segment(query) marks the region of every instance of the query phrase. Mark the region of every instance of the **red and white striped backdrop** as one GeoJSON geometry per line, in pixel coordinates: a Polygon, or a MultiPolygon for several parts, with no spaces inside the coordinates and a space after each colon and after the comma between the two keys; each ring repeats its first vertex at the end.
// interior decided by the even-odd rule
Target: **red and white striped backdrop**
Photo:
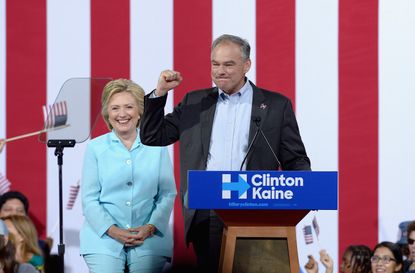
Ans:
{"type": "MultiPolygon", "coordinates": [[[[0,139],[42,129],[42,105],[53,103],[63,81],[73,77],[130,77],[149,91],[154,88],[160,71],[169,67],[182,72],[185,82],[169,97],[168,110],[181,99],[187,90],[211,85],[209,60],[211,40],[223,33],[232,33],[247,38],[252,46],[253,67],[248,75],[258,86],[283,92],[294,101],[301,132],[314,170],[339,170],[339,212],[320,212],[316,213],[320,228],[319,241],[306,246],[301,231],[303,226],[311,223],[311,215],[298,225],[298,242],[300,250],[300,263],[304,264],[308,253],[317,254],[318,248],[323,247],[338,261],[338,256],[348,244],[364,243],[372,246],[379,240],[397,240],[398,222],[415,218],[413,206],[415,151],[412,142],[415,138],[415,81],[415,34],[415,2],[411,0],[313,0],[205,0],[201,1],[181,0],[104,0],[45,1],[0,0],[0,139]]],[[[30,198],[32,215],[38,220],[43,236],[50,235],[58,241],[57,223],[58,215],[58,170],[53,150],[48,149],[34,137],[8,143],[0,158],[0,170],[12,183],[12,189],[23,191],[30,198]]],[[[78,255],[78,233],[82,220],[80,203],[78,199],[72,210],[65,210],[65,243],[67,247],[66,262],[68,266],[84,266],[78,255]]],[[[79,180],[85,143],[64,151],[64,198],[68,199],[70,187],[79,180]]],[[[188,263],[189,256],[184,247],[180,214],[174,214],[175,258],[176,263],[188,263]]],[[[172,150],[172,157],[178,175],[178,154],[172,150]]],[[[106,132],[102,122],[93,135],[106,132]]]]}

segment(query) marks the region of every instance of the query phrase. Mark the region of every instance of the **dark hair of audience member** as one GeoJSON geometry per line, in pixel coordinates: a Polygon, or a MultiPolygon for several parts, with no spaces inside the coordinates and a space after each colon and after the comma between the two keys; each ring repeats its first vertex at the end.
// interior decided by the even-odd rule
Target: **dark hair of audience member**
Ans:
{"type": "Polygon", "coordinates": [[[412,221],[412,223],[411,221],[407,227],[407,236],[409,240],[410,233],[414,231],[415,231],[415,221],[412,221]]]}
{"type": "Polygon", "coordinates": [[[4,273],[13,273],[15,268],[19,265],[15,258],[15,248],[11,241],[9,239],[6,244],[6,240],[4,236],[0,234],[0,264],[4,268],[2,268],[4,273]]]}
{"type": "Polygon", "coordinates": [[[20,201],[21,201],[24,206],[24,207],[26,214],[28,214],[29,206],[29,202],[26,196],[20,192],[18,191],[10,191],[8,192],[7,192],[2,195],[0,195],[0,209],[8,200],[12,199],[16,199],[20,201]]]}
{"type": "Polygon", "coordinates": [[[350,264],[349,266],[352,266],[352,272],[356,272],[367,273],[371,272],[371,263],[370,258],[371,260],[372,253],[371,249],[367,246],[363,245],[350,245],[345,251],[344,253],[351,253],[350,264]]]}

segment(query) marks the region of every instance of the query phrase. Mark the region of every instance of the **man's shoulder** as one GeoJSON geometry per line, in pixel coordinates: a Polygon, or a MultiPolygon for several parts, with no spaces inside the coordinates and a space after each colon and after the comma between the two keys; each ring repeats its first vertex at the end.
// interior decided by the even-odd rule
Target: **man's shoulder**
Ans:
{"type": "Polygon", "coordinates": [[[188,96],[193,96],[197,97],[204,96],[211,94],[216,91],[216,87],[209,87],[211,88],[206,88],[202,89],[192,90],[187,93],[188,96]]]}
{"type": "Polygon", "coordinates": [[[184,98],[183,98],[182,102],[186,104],[190,104],[199,103],[206,99],[211,99],[215,98],[215,93],[217,93],[217,88],[213,87],[209,88],[202,89],[194,90],[193,90],[186,93],[184,98]]]}
{"type": "Polygon", "coordinates": [[[273,91],[269,90],[259,87],[253,86],[254,93],[257,92],[261,93],[265,98],[270,99],[278,100],[289,101],[290,99],[279,91],[273,91]]]}

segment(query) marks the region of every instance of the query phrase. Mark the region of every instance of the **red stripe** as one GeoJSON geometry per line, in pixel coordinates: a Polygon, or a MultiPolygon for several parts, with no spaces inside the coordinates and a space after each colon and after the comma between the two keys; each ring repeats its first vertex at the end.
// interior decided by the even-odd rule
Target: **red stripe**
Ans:
{"type": "Polygon", "coordinates": [[[283,93],[291,99],[293,104],[295,104],[295,1],[289,0],[257,0],[256,5],[256,75],[256,83],[261,87],[283,93]]]}
{"type": "MultiPolygon", "coordinates": [[[[189,90],[198,89],[211,86],[210,67],[210,48],[212,40],[212,7],[211,1],[194,1],[191,6],[187,1],[174,1],[174,69],[181,72],[184,78],[183,82],[179,88],[175,89],[174,94],[174,103],[177,104],[189,90]]],[[[175,266],[179,266],[194,263],[194,253],[185,247],[184,240],[184,229],[181,204],[180,199],[176,198],[174,210],[174,262],[175,266]]],[[[174,162],[177,185],[179,191],[180,172],[179,157],[179,149],[175,144],[174,162]]]]}
{"type": "MultiPolygon", "coordinates": [[[[91,0],[91,78],[129,78],[130,76],[130,0],[91,0]]],[[[103,119],[99,117],[92,135],[94,137],[108,132],[108,128],[103,121],[103,119]]],[[[100,101],[101,92],[92,92],[92,102],[97,106],[96,101],[100,101]]],[[[92,107],[91,113],[101,113],[92,107]]]]}
{"type": "MultiPolygon", "coordinates": [[[[34,1],[13,0],[6,3],[6,47],[7,51],[6,66],[6,126],[7,138],[43,129],[43,117],[42,106],[46,104],[46,0],[34,1]]],[[[37,228],[40,236],[45,236],[46,210],[46,146],[38,141],[38,137],[31,137],[7,143],[7,175],[12,183],[12,190],[20,191],[26,195],[30,201],[30,207],[31,217],[37,228]]]]}
{"type": "Polygon", "coordinates": [[[372,247],[378,240],[378,0],[363,1],[355,0],[341,0],[339,7],[339,139],[339,249],[340,255],[349,244],[365,244],[372,247]],[[365,188],[371,190],[361,191],[365,188]]]}

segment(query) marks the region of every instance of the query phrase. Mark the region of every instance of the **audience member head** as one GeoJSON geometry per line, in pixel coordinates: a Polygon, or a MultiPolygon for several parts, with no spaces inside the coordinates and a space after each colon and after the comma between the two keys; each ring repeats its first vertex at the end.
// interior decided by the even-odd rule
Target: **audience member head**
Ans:
{"type": "Polygon", "coordinates": [[[0,217],[5,217],[9,215],[27,215],[29,208],[29,202],[26,196],[21,193],[22,192],[14,191],[9,191],[0,196],[0,217]]]}
{"type": "Polygon", "coordinates": [[[32,222],[27,216],[17,215],[10,215],[3,218],[9,232],[9,236],[10,240],[16,248],[17,254],[17,260],[20,262],[27,262],[34,254],[39,255],[43,255],[38,245],[38,240],[37,233],[35,227],[32,222]]]}
{"type": "Polygon", "coordinates": [[[408,247],[409,251],[408,260],[412,260],[410,261],[415,262],[415,221],[411,221],[413,222],[410,222],[407,228],[407,239],[408,247]]]}
{"type": "Polygon", "coordinates": [[[0,272],[9,273],[10,273],[14,272],[14,269],[18,263],[15,259],[15,249],[13,245],[8,238],[8,231],[7,227],[4,222],[0,219],[0,272]]]}
{"type": "Polygon", "coordinates": [[[344,252],[342,259],[342,262],[340,266],[340,272],[345,273],[369,273],[371,269],[371,263],[370,259],[372,255],[372,252],[370,248],[364,245],[350,245],[344,252]]]}
{"type": "MultiPolygon", "coordinates": [[[[140,118],[141,117],[143,113],[144,107],[144,97],[145,93],[143,89],[137,84],[130,80],[124,79],[119,79],[108,82],[104,88],[102,95],[101,101],[102,105],[102,115],[109,129],[112,130],[113,126],[111,125],[110,120],[108,108],[110,100],[114,95],[122,92],[126,92],[132,95],[138,107],[138,114],[140,118]]],[[[139,118],[136,127],[140,126],[139,125],[139,118]]]]}
{"type": "Polygon", "coordinates": [[[399,237],[397,242],[396,243],[400,246],[401,250],[402,253],[404,257],[408,257],[409,253],[407,238],[408,238],[407,229],[410,222],[411,221],[404,221],[400,223],[399,224],[398,228],[399,228],[399,237]]]}
{"type": "Polygon", "coordinates": [[[381,272],[390,273],[397,272],[401,272],[403,265],[403,257],[399,245],[395,243],[389,242],[381,242],[374,247],[373,254],[371,258],[371,263],[372,273],[381,272]]]}

